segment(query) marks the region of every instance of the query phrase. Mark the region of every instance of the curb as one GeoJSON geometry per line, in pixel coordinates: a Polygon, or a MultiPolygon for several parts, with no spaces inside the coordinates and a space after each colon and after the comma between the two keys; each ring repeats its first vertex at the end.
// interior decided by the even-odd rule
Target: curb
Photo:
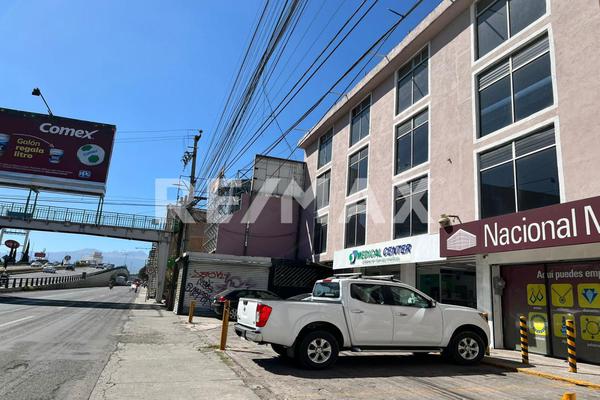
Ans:
{"type": "Polygon", "coordinates": [[[551,380],[561,381],[579,386],[600,390],[600,384],[590,382],[566,377],[549,373],[532,370],[528,368],[520,367],[516,367],[505,363],[496,359],[485,357],[482,361],[482,363],[505,369],[514,372],[522,373],[534,376],[540,377],[551,380]]]}

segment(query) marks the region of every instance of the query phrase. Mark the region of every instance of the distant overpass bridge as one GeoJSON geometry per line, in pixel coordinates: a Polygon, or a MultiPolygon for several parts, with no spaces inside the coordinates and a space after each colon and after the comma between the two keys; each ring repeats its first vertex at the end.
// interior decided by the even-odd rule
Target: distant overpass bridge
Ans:
{"type": "Polygon", "coordinates": [[[91,235],[158,243],[157,261],[158,267],[156,288],[158,293],[162,293],[167,264],[169,243],[173,236],[175,225],[174,220],[133,214],[99,211],[42,205],[30,205],[26,203],[10,202],[0,202],[0,228],[24,229],[30,230],[91,235]]]}

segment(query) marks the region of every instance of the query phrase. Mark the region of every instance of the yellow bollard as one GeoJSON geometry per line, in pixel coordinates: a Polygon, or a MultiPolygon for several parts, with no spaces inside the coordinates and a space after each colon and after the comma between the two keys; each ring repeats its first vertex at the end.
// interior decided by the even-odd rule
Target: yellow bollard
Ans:
{"type": "Polygon", "coordinates": [[[520,341],[522,360],[522,364],[529,364],[528,341],[528,334],[527,321],[526,316],[522,315],[519,317],[520,333],[520,341]]]}
{"type": "Polygon", "coordinates": [[[223,316],[222,321],[222,326],[220,346],[220,350],[225,350],[226,346],[228,330],[230,310],[230,301],[226,300],[224,304],[223,316]]]}
{"type": "Polygon", "coordinates": [[[193,322],[194,312],[195,314],[196,301],[194,300],[193,299],[190,303],[188,321],[188,323],[192,323],[193,322]]]}
{"type": "Polygon", "coordinates": [[[575,329],[574,320],[570,319],[567,319],[566,322],[567,346],[568,356],[569,372],[577,373],[576,349],[576,345],[575,340],[576,336],[575,329]]]}
{"type": "Polygon", "coordinates": [[[574,393],[566,392],[568,393],[564,393],[561,399],[562,400],[576,400],[576,394],[574,393]]]}

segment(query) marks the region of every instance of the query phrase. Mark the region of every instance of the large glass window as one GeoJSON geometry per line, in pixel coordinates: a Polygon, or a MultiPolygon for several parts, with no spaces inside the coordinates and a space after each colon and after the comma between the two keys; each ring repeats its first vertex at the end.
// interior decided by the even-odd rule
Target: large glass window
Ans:
{"type": "Polygon", "coordinates": [[[350,143],[350,147],[356,143],[365,137],[369,135],[370,111],[371,100],[370,96],[364,100],[356,107],[352,110],[351,115],[351,122],[350,143]]]}
{"type": "Polygon", "coordinates": [[[345,243],[345,248],[353,247],[363,245],[365,244],[366,230],[366,200],[362,200],[354,204],[348,206],[346,210],[345,243]]]}
{"type": "Polygon", "coordinates": [[[398,114],[412,105],[428,94],[428,48],[425,48],[398,71],[397,92],[397,98],[396,113],[398,114]]]}
{"type": "Polygon", "coordinates": [[[553,104],[553,94],[548,35],[545,35],[491,67],[478,76],[479,110],[479,136],[482,137],[512,123],[524,118],[553,104]]]}
{"type": "Polygon", "coordinates": [[[330,181],[331,171],[329,170],[317,177],[316,200],[316,208],[319,209],[329,205],[330,191],[330,181]]]}
{"type": "Polygon", "coordinates": [[[394,190],[394,239],[398,238],[421,234],[428,232],[428,177],[422,177],[398,186],[394,190]]]}
{"type": "Polygon", "coordinates": [[[333,129],[321,137],[319,142],[318,159],[318,169],[330,162],[332,158],[332,147],[333,129]]]}
{"type": "Polygon", "coordinates": [[[400,125],[396,129],[396,146],[395,175],[425,162],[428,160],[428,111],[426,110],[400,125]]]}
{"type": "Polygon", "coordinates": [[[366,188],[367,186],[368,164],[368,147],[366,147],[349,156],[348,179],[347,194],[350,195],[366,188]]]}
{"type": "Polygon", "coordinates": [[[480,155],[479,159],[480,170],[481,217],[485,218],[560,203],[559,182],[554,127],[550,126],[524,138],[512,142],[480,155]]]}
{"type": "Polygon", "coordinates": [[[482,0],[477,3],[476,9],[477,13],[477,58],[482,57],[512,36],[521,31],[533,22],[542,16],[546,11],[546,0],[482,0]]]}
{"type": "Polygon", "coordinates": [[[314,254],[320,254],[326,252],[327,246],[327,234],[328,216],[327,215],[319,217],[315,218],[314,239],[314,254]]]}

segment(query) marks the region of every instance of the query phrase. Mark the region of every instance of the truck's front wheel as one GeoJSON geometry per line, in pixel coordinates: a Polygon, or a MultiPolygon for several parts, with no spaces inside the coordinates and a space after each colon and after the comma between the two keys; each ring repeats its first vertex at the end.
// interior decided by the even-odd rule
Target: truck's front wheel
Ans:
{"type": "Polygon", "coordinates": [[[335,337],[330,333],[326,331],[313,331],[304,336],[298,345],[297,352],[298,361],[304,366],[311,369],[323,369],[329,367],[335,363],[337,359],[339,351],[339,346],[335,337]]]}
{"type": "Polygon", "coordinates": [[[478,364],[484,356],[485,352],[485,347],[483,339],[476,333],[471,331],[464,331],[455,335],[452,339],[447,349],[444,351],[445,355],[450,356],[455,363],[463,365],[478,364]]]}

